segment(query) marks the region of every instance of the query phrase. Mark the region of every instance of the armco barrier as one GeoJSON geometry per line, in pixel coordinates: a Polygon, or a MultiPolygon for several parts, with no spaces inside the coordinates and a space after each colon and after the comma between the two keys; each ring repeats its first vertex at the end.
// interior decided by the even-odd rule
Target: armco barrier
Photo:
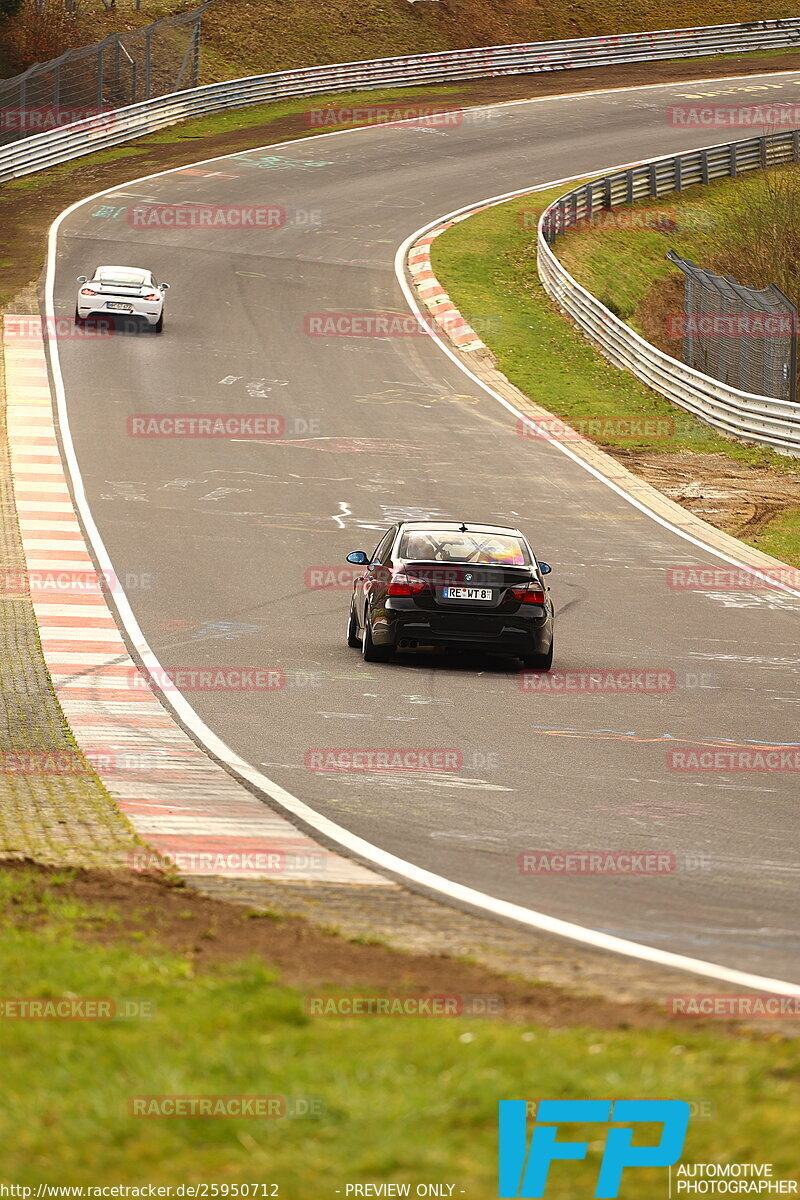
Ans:
{"type": "Polygon", "coordinates": [[[800,130],[791,130],[654,160],[589,182],[567,192],[541,214],[538,235],[538,274],[546,291],[616,366],[629,370],[644,383],[721,432],[793,455],[800,455],[800,404],[739,391],[686,365],[648,343],[577,282],[560,263],[552,248],[559,234],[604,209],[660,197],[692,185],[781,164],[800,161],[800,130]]]}
{"type": "Polygon", "coordinates": [[[290,70],[199,87],[132,105],[18,141],[0,151],[0,181],[11,179],[159,130],[186,118],[281,99],[391,86],[406,86],[495,76],[624,64],[787,47],[800,42],[800,18],[626,34],[564,41],[487,47],[290,70]]]}

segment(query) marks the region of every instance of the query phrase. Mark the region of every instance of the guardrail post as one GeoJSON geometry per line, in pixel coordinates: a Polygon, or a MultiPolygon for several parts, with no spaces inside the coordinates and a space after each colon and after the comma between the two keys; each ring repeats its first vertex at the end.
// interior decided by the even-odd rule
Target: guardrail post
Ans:
{"type": "Polygon", "coordinates": [[[708,150],[704,149],[701,153],[701,178],[703,184],[708,184],[710,180],[709,169],[709,159],[708,150]]]}
{"type": "Polygon", "coordinates": [[[604,209],[610,209],[612,206],[612,197],[611,180],[609,176],[606,176],[603,181],[603,199],[602,204],[604,209]]]}
{"type": "Polygon", "coordinates": [[[796,129],[792,131],[792,157],[795,162],[800,161],[800,130],[796,129]]]}
{"type": "Polygon", "coordinates": [[[768,148],[767,143],[768,141],[767,136],[763,136],[758,139],[759,145],[760,159],[761,167],[766,168],[768,164],[768,148]]]}
{"type": "Polygon", "coordinates": [[[574,228],[577,224],[578,218],[578,193],[576,189],[571,196],[570,226],[574,228]]]}
{"type": "Polygon", "coordinates": [[[591,227],[594,211],[594,185],[590,182],[585,186],[586,206],[586,216],[589,224],[591,227]]]}
{"type": "Polygon", "coordinates": [[[628,204],[633,204],[634,200],[634,172],[632,167],[626,171],[626,200],[628,204]]]}
{"type": "Polygon", "coordinates": [[[674,190],[680,193],[683,189],[682,182],[682,156],[679,155],[675,157],[674,164],[674,190]]]}
{"type": "Polygon", "coordinates": [[[97,61],[97,108],[102,110],[103,106],[104,69],[104,51],[105,43],[101,43],[98,48],[97,61]]]}
{"type": "MultiPolygon", "coordinates": [[[[794,330],[795,335],[790,340],[790,360],[789,369],[790,373],[789,384],[789,398],[792,403],[797,403],[797,329],[794,330]]],[[[794,322],[797,323],[797,315],[795,310],[794,322]]]]}
{"type": "Polygon", "coordinates": [[[729,147],[729,173],[730,177],[735,179],[737,176],[737,143],[732,143],[729,147]]]}
{"type": "Polygon", "coordinates": [[[649,168],[649,176],[650,198],[657,198],[658,194],[658,182],[657,165],[654,161],[649,168]]]}
{"type": "Polygon", "coordinates": [[[152,30],[148,26],[145,31],[145,100],[151,99],[151,50],[152,30]]]}
{"type": "Polygon", "coordinates": [[[199,82],[200,68],[201,35],[202,21],[202,17],[205,10],[203,8],[196,18],[193,33],[193,39],[194,43],[193,50],[193,78],[194,86],[198,86],[199,82]]]}

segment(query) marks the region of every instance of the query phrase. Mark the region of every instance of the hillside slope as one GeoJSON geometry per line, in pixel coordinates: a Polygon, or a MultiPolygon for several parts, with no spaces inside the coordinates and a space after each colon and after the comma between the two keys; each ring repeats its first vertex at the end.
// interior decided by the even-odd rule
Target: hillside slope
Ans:
{"type": "MultiPolygon", "coordinates": [[[[797,15],[791,0],[642,0],[634,7],[622,0],[458,0],[327,0],[324,6],[309,5],[306,0],[215,0],[205,17],[203,33],[203,81],[211,81],[286,68],[482,45],[581,37],[601,34],[774,18],[797,15]]],[[[81,0],[75,13],[53,5],[42,9],[35,0],[26,0],[22,15],[0,25],[0,69],[9,75],[56,56],[68,48],[90,44],[113,32],[129,31],[169,14],[197,7],[198,0],[143,0],[139,11],[130,0],[119,0],[117,9],[104,9],[98,0],[81,0]]]]}
{"type": "Polygon", "coordinates": [[[788,0],[641,0],[634,6],[621,0],[488,0],[328,0],[324,6],[309,6],[305,0],[218,0],[207,13],[205,39],[208,67],[216,74],[227,65],[233,71],[250,73],[318,63],[353,60],[481,45],[590,36],[599,34],[794,16],[796,10],[788,0]]]}

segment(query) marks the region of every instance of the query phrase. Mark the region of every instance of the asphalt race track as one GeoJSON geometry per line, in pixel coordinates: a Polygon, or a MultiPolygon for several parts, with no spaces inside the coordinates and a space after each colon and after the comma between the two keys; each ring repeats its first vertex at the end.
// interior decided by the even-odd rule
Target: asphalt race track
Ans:
{"type": "MultiPolygon", "coordinates": [[[[499,898],[654,947],[798,983],[797,772],[676,772],[665,765],[668,748],[798,744],[800,599],[768,591],[738,594],[673,590],[665,582],[668,567],[720,561],[663,528],[547,443],[517,437],[514,418],[467,378],[430,337],[319,337],[306,333],[312,314],[408,310],[392,264],[399,243],[435,217],[503,192],[748,134],[669,126],[665,107],[705,94],[731,104],[754,80],[688,84],[509,105],[467,114],[460,125],[442,128],[376,127],[259,150],[122,187],[77,207],[60,226],[55,286],[57,316],[73,315],[76,277],[100,263],[141,264],[171,283],[163,337],[120,332],[102,339],[61,339],[59,353],[76,452],[94,518],[148,642],[165,667],[280,667],[288,684],[279,690],[186,693],[199,715],[233,750],[317,811],[400,858],[499,898]],[[344,641],[349,591],[310,587],[309,570],[342,566],[349,550],[374,548],[381,530],[403,514],[518,524],[553,568],[557,671],[646,669],[674,673],[673,689],[643,696],[523,693],[514,661],[410,655],[369,667],[344,641]],[[286,419],[280,440],[129,437],[128,417],[150,413],[270,413],[286,419]],[[674,854],[674,871],[642,877],[525,875],[517,867],[523,851],[592,849],[674,854]],[[283,206],[289,219],[278,229],[133,228],[129,207],[148,203],[283,206]],[[322,773],[308,767],[309,750],[387,747],[452,749],[451,771],[322,773]]],[[[800,75],[764,76],[770,98],[796,99],[800,75]]]]}

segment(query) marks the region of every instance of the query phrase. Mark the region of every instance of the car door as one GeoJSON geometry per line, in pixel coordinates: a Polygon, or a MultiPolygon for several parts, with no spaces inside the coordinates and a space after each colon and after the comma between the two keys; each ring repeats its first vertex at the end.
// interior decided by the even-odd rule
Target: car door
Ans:
{"type": "Polygon", "coordinates": [[[361,607],[359,613],[359,622],[363,625],[368,609],[376,602],[381,603],[381,595],[385,593],[389,574],[388,565],[391,561],[391,553],[397,531],[397,526],[393,526],[381,539],[371,557],[369,565],[365,569],[362,577],[361,592],[361,607]]]}

